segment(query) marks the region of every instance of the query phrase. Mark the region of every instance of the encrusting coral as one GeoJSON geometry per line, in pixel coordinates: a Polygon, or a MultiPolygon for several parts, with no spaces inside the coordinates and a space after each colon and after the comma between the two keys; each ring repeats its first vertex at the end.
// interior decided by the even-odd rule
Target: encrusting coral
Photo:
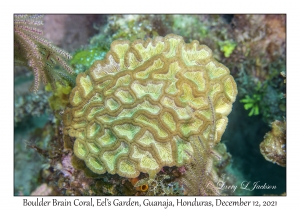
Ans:
{"type": "Polygon", "coordinates": [[[104,60],[96,61],[87,72],[79,74],[76,80],[76,86],[72,91],[70,97],[70,107],[65,110],[64,117],[64,133],[76,138],[74,145],[74,152],[77,157],[85,161],[86,165],[94,172],[100,174],[107,172],[129,178],[139,177],[140,172],[147,173],[153,178],[164,166],[182,166],[192,161],[194,152],[191,142],[199,137],[211,147],[220,141],[228,122],[227,115],[231,112],[232,104],[236,100],[237,89],[236,84],[228,69],[213,58],[211,50],[197,41],[186,44],[181,36],[171,34],[164,37],[158,37],[144,41],[139,39],[131,43],[125,40],[114,41],[104,60]]]}
{"type": "Polygon", "coordinates": [[[262,155],[263,155],[265,159],[271,162],[276,163],[281,166],[284,167],[286,166],[286,121],[281,121],[275,120],[272,124],[272,130],[265,135],[264,140],[260,145],[260,151],[262,155]]]}

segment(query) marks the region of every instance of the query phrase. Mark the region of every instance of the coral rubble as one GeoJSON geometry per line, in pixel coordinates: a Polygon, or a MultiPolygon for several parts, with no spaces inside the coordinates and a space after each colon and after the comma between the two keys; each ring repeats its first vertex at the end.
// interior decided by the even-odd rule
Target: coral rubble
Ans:
{"type": "Polygon", "coordinates": [[[192,161],[194,152],[191,142],[197,135],[211,146],[219,142],[228,122],[227,115],[231,112],[232,104],[235,100],[237,92],[236,84],[228,69],[213,58],[211,50],[206,45],[201,45],[196,41],[186,44],[180,36],[171,34],[164,37],[158,37],[144,41],[139,39],[131,43],[125,40],[114,41],[105,59],[94,63],[88,72],[79,74],[76,80],[76,87],[71,91],[70,102],[71,106],[65,110],[64,117],[65,134],[75,137],[74,150],[75,155],[85,161],[86,165],[95,173],[101,174],[107,172],[130,178],[137,177],[141,172],[148,173],[152,178],[164,166],[181,166],[192,161]]]}

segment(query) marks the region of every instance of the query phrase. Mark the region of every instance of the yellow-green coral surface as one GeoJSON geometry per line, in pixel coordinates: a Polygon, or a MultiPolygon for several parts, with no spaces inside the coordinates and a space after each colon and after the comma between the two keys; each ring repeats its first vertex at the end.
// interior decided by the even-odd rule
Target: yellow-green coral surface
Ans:
{"type": "Polygon", "coordinates": [[[209,141],[212,146],[219,142],[228,122],[227,116],[231,111],[237,92],[236,84],[228,69],[213,58],[211,50],[206,45],[201,45],[196,41],[186,44],[182,37],[171,34],[164,37],[158,37],[144,41],[139,39],[131,43],[127,41],[114,41],[105,59],[94,63],[88,72],[79,74],[76,81],[76,86],[72,91],[70,98],[71,107],[65,111],[64,118],[65,132],[76,139],[74,146],[74,152],[76,156],[85,161],[86,165],[94,172],[100,174],[107,172],[125,177],[136,177],[142,172],[152,175],[157,173],[164,166],[181,166],[191,161],[191,157],[194,152],[190,142],[196,135],[205,141],[209,141]]]}

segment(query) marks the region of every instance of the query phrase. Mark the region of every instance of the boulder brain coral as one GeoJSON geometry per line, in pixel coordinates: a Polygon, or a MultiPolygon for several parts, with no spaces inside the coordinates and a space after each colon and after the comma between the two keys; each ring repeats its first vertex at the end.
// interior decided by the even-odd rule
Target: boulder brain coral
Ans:
{"type": "Polygon", "coordinates": [[[136,177],[142,172],[154,176],[164,166],[181,166],[191,161],[193,150],[190,141],[199,136],[202,140],[209,141],[211,146],[219,142],[228,122],[227,116],[231,111],[237,92],[236,84],[228,69],[213,58],[211,50],[206,45],[201,45],[196,41],[186,44],[181,36],[171,34],[164,37],[158,37],[146,40],[137,40],[131,43],[125,40],[113,42],[104,60],[96,61],[87,72],[79,74],[76,80],[76,86],[72,91],[70,97],[70,106],[65,112],[64,117],[65,133],[77,138],[74,144],[74,152],[76,156],[85,161],[86,165],[94,172],[100,174],[107,172],[130,178],[136,177]]]}

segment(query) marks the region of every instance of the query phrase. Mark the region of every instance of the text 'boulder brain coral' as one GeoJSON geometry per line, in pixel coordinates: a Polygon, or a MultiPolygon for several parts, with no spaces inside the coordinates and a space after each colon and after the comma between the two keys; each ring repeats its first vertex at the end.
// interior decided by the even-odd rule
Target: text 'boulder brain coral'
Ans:
{"type": "Polygon", "coordinates": [[[200,138],[206,141],[211,141],[213,145],[219,142],[228,122],[227,116],[231,111],[237,92],[236,84],[228,69],[213,58],[211,50],[206,45],[201,45],[196,41],[186,44],[182,37],[171,34],[164,37],[157,37],[146,41],[138,40],[132,43],[128,41],[114,41],[104,60],[96,61],[88,72],[79,74],[76,81],[76,86],[72,91],[70,98],[71,107],[66,110],[64,116],[65,132],[76,139],[74,146],[74,152],[77,157],[85,161],[86,165],[94,172],[100,174],[107,172],[129,178],[136,177],[142,172],[154,175],[164,166],[181,166],[190,162],[194,151],[190,141],[200,138]]]}

